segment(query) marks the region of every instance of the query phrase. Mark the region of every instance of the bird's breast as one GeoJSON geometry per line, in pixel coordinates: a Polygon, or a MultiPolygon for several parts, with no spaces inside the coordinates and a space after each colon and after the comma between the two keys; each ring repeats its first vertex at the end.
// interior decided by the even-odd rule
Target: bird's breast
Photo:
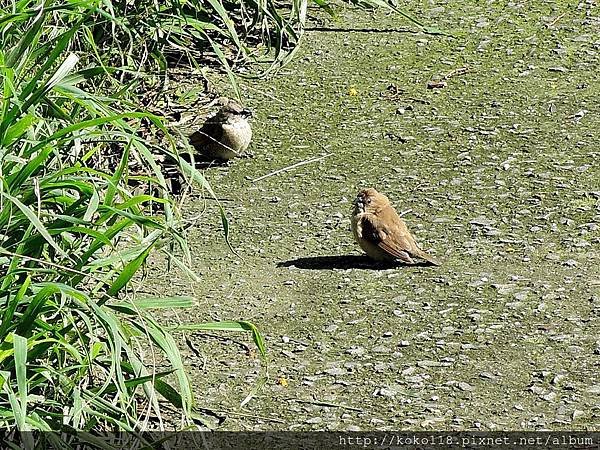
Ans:
{"type": "Polygon", "coordinates": [[[233,149],[237,152],[245,151],[249,145],[252,137],[252,131],[250,125],[247,121],[239,121],[232,123],[223,125],[223,137],[222,142],[233,149]]]}

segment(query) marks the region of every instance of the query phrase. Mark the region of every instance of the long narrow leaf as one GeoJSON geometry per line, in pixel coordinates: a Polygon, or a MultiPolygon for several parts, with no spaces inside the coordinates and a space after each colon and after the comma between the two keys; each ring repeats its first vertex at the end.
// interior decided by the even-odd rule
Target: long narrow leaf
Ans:
{"type": "Polygon", "coordinates": [[[155,245],[156,241],[155,241],[150,244],[133,260],[125,266],[120,274],[114,282],[113,282],[108,290],[108,294],[111,296],[116,296],[121,289],[128,283],[137,271],[145,261],[149,254],[151,250],[155,245]]]}
{"type": "Polygon", "coordinates": [[[18,207],[32,224],[44,239],[63,257],[68,258],[67,254],[54,240],[46,228],[32,210],[16,198],[4,192],[0,192],[0,196],[4,197],[10,201],[18,207]]]}

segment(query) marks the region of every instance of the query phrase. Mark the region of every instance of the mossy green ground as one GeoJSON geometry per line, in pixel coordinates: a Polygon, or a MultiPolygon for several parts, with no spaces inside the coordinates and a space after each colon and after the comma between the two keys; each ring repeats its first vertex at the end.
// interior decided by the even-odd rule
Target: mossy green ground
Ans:
{"type": "Polygon", "coordinates": [[[253,158],[236,161],[225,168],[209,168],[205,174],[225,204],[231,223],[231,241],[241,259],[227,250],[213,201],[188,200],[184,216],[198,218],[189,235],[200,282],[194,283],[176,272],[164,273],[159,260],[150,269],[146,290],[196,296],[196,308],[176,315],[181,322],[242,319],[254,322],[266,337],[269,379],[248,404],[239,405],[266,373],[247,335],[189,333],[193,350],[183,344],[199,407],[218,412],[220,430],[467,429],[598,429],[600,425],[600,135],[600,78],[600,10],[591,2],[445,2],[406,6],[416,16],[454,34],[455,38],[407,32],[406,21],[395,15],[341,10],[339,22],[322,22],[323,27],[350,31],[309,31],[296,60],[272,79],[242,82],[243,100],[255,110],[253,158]],[[420,243],[442,261],[441,267],[371,267],[353,241],[349,224],[350,205],[358,189],[371,186],[387,194],[406,220],[420,243]],[[253,180],[272,171],[327,153],[327,158],[260,181],[253,180]],[[427,90],[427,82],[446,77],[447,87],[427,90]]]}

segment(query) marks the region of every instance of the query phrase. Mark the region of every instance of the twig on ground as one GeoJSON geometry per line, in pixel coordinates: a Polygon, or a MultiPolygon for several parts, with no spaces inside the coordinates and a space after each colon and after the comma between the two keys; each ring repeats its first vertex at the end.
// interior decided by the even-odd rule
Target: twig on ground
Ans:
{"type": "Polygon", "coordinates": [[[329,153],[322,156],[316,157],[303,161],[294,164],[264,175],[251,181],[254,183],[278,174],[310,163],[319,161],[326,158],[332,155],[332,153],[329,153]]]}
{"type": "Polygon", "coordinates": [[[562,13],[564,14],[561,14],[552,21],[551,22],[546,24],[547,29],[548,28],[550,28],[554,25],[562,18],[566,15],[566,13],[562,13]]]}
{"type": "Polygon", "coordinates": [[[335,403],[315,400],[316,401],[305,400],[292,398],[288,398],[287,401],[293,401],[301,403],[317,405],[318,406],[334,407],[360,412],[364,411],[362,409],[335,403]]]}
{"type": "Polygon", "coordinates": [[[449,72],[442,77],[443,80],[446,80],[452,77],[457,76],[459,76],[468,73],[470,69],[467,67],[462,67],[453,70],[449,72]]]}

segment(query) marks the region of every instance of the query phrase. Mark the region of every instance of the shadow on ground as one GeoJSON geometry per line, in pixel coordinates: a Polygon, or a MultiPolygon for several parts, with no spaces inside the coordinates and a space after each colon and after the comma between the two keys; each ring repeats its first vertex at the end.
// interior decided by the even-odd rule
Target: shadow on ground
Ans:
{"type": "MultiPolygon", "coordinates": [[[[363,255],[332,255],[328,256],[304,257],[278,263],[276,267],[296,267],[301,269],[316,270],[347,269],[361,269],[382,270],[396,268],[405,268],[410,266],[399,263],[390,263],[374,261],[363,255]]],[[[429,264],[414,264],[413,266],[426,266],[429,264]]]]}

